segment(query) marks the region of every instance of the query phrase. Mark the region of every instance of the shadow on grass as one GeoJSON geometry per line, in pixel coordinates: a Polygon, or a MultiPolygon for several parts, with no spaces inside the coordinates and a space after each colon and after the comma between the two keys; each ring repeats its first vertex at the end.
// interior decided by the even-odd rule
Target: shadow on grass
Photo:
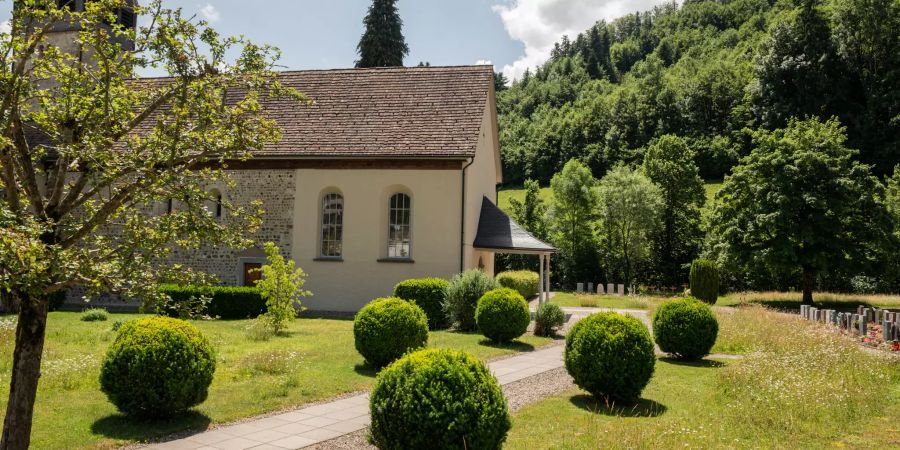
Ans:
{"type": "Polygon", "coordinates": [[[661,362],[676,365],[703,368],[720,368],[725,366],[726,364],[720,361],[708,359],[694,360],[685,360],[667,356],[657,358],[661,362]]]}
{"type": "Polygon", "coordinates": [[[535,347],[533,345],[520,341],[498,342],[486,338],[479,340],[478,344],[482,346],[501,349],[513,350],[517,352],[527,352],[534,351],[535,347]]]}
{"type": "Polygon", "coordinates": [[[116,414],[100,418],[92,424],[91,429],[93,433],[114,439],[127,440],[145,440],[158,438],[185,431],[201,431],[206,430],[211,422],[210,418],[204,414],[196,411],[189,411],[183,414],[164,420],[144,420],[131,418],[122,414],[116,414]]]}
{"type": "Polygon", "coordinates": [[[641,398],[637,402],[631,403],[614,402],[596,398],[587,394],[579,394],[571,397],[570,401],[574,406],[593,413],[618,417],[657,417],[662,415],[669,409],[664,405],[653,400],[641,398]]]}
{"type": "Polygon", "coordinates": [[[363,362],[361,363],[357,363],[354,367],[354,371],[359,374],[367,377],[374,378],[377,374],[379,370],[367,363],[363,362]]]}

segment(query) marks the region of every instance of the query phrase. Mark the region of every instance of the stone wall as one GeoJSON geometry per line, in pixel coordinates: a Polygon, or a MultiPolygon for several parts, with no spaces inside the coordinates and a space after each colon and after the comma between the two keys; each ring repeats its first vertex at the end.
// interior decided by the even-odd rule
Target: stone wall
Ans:
{"type": "MultiPolygon", "coordinates": [[[[169,262],[183,264],[196,270],[217,276],[224,285],[238,285],[240,276],[240,261],[244,258],[264,260],[262,243],[269,241],[275,242],[280,248],[285,256],[291,256],[293,249],[293,214],[296,179],[294,170],[266,170],[243,170],[231,171],[230,174],[236,185],[233,189],[223,185],[209,185],[209,190],[217,189],[234,205],[247,207],[254,200],[260,200],[265,213],[259,231],[249,237],[258,242],[257,248],[243,249],[232,249],[213,245],[203,246],[196,250],[176,249],[169,262]]],[[[135,310],[140,306],[140,302],[124,302],[116,296],[104,296],[85,302],[83,289],[74,289],[68,293],[65,310],[80,310],[90,307],[102,307],[111,310],[135,310]]],[[[165,207],[160,205],[154,213],[160,213],[165,207]]],[[[228,220],[227,210],[222,220],[228,220]]]]}
{"type": "MultiPolygon", "coordinates": [[[[260,244],[258,249],[232,249],[215,246],[204,246],[196,250],[177,249],[174,253],[170,261],[184,264],[198,271],[215,275],[226,285],[237,285],[239,281],[239,258],[255,258],[264,257],[261,249],[262,243],[270,241],[275,242],[286,256],[292,255],[293,233],[293,213],[295,189],[295,170],[241,170],[229,172],[236,184],[232,190],[223,186],[210,185],[209,190],[217,189],[231,202],[237,206],[248,206],[253,200],[260,200],[265,213],[260,230],[250,237],[260,244]]],[[[227,213],[222,220],[227,220],[227,213]]]]}

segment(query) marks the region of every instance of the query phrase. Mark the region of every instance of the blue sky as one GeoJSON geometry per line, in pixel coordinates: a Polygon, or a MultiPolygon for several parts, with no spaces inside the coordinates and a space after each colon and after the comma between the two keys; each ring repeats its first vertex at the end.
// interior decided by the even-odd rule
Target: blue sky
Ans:
{"type": "MultiPolygon", "coordinates": [[[[528,67],[533,67],[545,61],[553,44],[564,34],[574,35],[601,19],[609,20],[630,12],[647,9],[661,0],[398,0],[398,6],[404,21],[404,32],[411,51],[405,65],[413,65],[425,60],[434,65],[454,65],[490,62],[514,79],[528,67]]],[[[217,29],[226,34],[242,34],[255,41],[279,46],[283,53],[282,64],[289,69],[332,68],[351,67],[356,58],[356,45],[363,30],[362,20],[372,0],[163,0],[167,7],[181,7],[186,11],[208,19],[217,29]]],[[[0,23],[9,18],[12,0],[0,0],[0,23]]]]}

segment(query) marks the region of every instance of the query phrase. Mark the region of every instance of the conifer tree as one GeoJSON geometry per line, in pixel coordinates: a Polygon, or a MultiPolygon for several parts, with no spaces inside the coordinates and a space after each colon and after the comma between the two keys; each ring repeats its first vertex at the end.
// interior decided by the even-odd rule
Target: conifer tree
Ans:
{"type": "Polygon", "coordinates": [[[357,50],[360,58],[356,63],[356,67],[361,68],[403,66],[403,58],[410,53],[402,32],[402,20],[399,15],[395,0],[374,0],[364,21],[366,29],[358,45],[357,50]]]}

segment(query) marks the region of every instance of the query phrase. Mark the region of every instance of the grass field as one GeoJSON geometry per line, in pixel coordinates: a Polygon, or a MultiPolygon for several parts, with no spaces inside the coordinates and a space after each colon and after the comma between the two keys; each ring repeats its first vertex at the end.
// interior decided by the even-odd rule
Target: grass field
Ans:
{"type": "Polygon", "coordinates": [[[604,295],[595,295],[579,294],[568,292],[556,292],[550,302],[554,303],[562,307],[594,307],[624,309],[647,309],[650,302],[662,300],[645,297],[604,295]]]}
{"type": "MultiPolygon", "coordinates": [[[[825,292],[814,292],[813,301],[817,307],[840,310],[855,310],[858,305],[881,308],[900,309],[900,296],[878,294],[874,295],[829,293],[825,292]]],[[[781,310],[795,311],[800,309],[802,294],[798,292],[744,292],[742,293],[732,293],[719,298],[717,305],[724,306],[738,306],[748,304],[759,304],[781,310]]]]}
{"type": "Polygon", "coordinates": [[[599,402],[580,390],[574,389],[529,406],[514,415],[514,423],[505,449],[676,448],[898,448],[900,440],[900,361],[867,354],[848,339],[822,329],[818,325],[772,312],[756,305],[733,312],[720,311],[720,337],[715,350],[746,354],[742,360],[685,363],[664,359],[658,360],[654,376],[637,405],[610,405],[599,402]]]}
{"type": "MultiPolygon", "coordinates": [[[[286,336],[264,341],[246,339],[244,329],[250,321],[195,321],[217,350],[217,369],[208,400],[188,415],[159,423],[134,422],[119,414],[99,389],[99,368],[106,349],[116,335],[111,329],[114,321],[136,319],[138,315],[111,314],[108,322],[80,322],[79,314],[58,312],[50,316],[34,425],[32,449],[89,448],[111,448],[188,429],[204,429],[211,423],[222,423],[271,411],[285,409],[350,392],[370,389],[375,371],[366,365],[354,348],[351,320],[301,319],[292,323],[286,336]]],[[[519,341],[503,347],[490,344],[481,335],[440,331],[429,334],[430,346],[462,349],[482,359],[487,359],[530,349],[548,343],[550,339],[525,336],[519,341]]],[[[0,411],[4,411],[8,393],[13,335],[12,318],[0,318],[0,411]]]]}

